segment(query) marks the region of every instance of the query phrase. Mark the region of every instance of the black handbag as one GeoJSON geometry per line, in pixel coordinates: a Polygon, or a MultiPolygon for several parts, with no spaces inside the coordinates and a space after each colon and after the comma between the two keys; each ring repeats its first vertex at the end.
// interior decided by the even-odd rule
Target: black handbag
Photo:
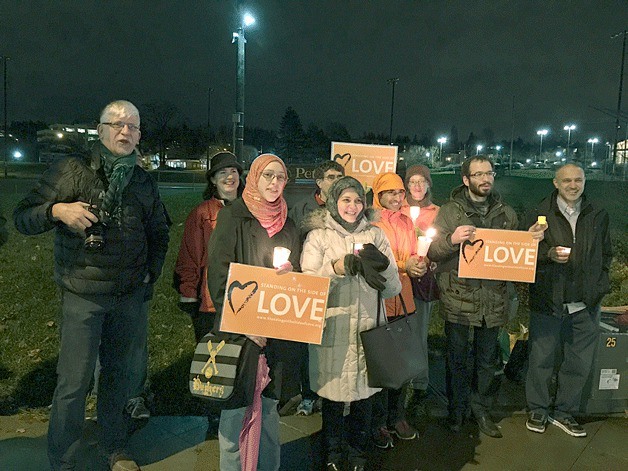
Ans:
{"type": "Polygon", "coordinates": [[[380,325],[381,311],[381,298],[378,292],[377,311],[377,326],[372,329],[360,333],[366,360],[368,383],[369,387],[398,389],[413,378],[419,375],[422,369],[418,359],[421,355],[421,345],[419,337],[419,317],[416,313],[408,314],[403,298],[399,294],[404,314],[389,322],[386,320],[384,324],[380,325]]]}
{"type": "Polygon", "coordinates": [[[215,334],[209,333],[203,337],[197,345],[190,368],[189,379],[189,391],[195,397],[220,403],[222,408],[229,409],[244,407],[252,404],[259,356],[261,348],[245,336],[222,333],[215,334]]]}
{"type": "Polygon", "coordinates": [[[412,287],[413,297],[426,302],[437,301],[440,297],[440,292],[435,277],[434,271],[428,267],[427,273],[423,276],[419,278],[410,278],[412,287]]]}

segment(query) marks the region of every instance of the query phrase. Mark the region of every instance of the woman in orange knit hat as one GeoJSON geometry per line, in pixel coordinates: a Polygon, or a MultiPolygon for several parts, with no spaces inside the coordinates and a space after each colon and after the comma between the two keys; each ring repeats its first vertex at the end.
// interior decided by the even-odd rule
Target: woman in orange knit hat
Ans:
{"type": "MultiPolygon", "coordinates": [[[[403,181],[399,176],[393,173],[386,173],[378,176],[373,183],[373,207],[380,211],[380,221],[373,223],[383,229],[390,243],[396,261],[402,288],[400,296],[386,299],[386,314],[390,318],[403,314],[402,300],[409,313],[415,311],[411,279],[423,276],[426,272],[426,264],[416,255],[417,241],[412,220],[402,209],[406,192],[403,181]]],[[[404,405],[407,385],[397,390],[385,389],[378,393],[373,408],[373,437],[375,445],[381,448],[393,447],[392,434],[403,440],[411,440],[417,437],[417,431],[406,421],[404,405]]]]}

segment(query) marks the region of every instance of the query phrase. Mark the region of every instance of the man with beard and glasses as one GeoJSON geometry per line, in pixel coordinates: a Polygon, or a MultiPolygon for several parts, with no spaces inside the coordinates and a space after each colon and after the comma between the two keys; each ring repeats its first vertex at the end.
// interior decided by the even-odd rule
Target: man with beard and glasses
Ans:
{"type": "MultiPolygon", "coordinates": [[[[472,237],[476,227],[483,228],[514,230],[518,228],[518,219],[513,208],[504,203],[493,189],[495,174],[492,163],[487,156],[479,155],[468,158],[461,167],[463,184],[453,190],[449,201],[442,206],[434,222],[437,233],[428,253],[429,259],[437,263],[436,277],[441,294],[441,313],[445,319],[447,392],[449,403],[449,423],[451,431],[458,432],[471,411],[481,432],[493,438],[501,438],[502,434],[489,415],[498,385],[496,378],[499,329],[508,321],[506,281],[458,278],[458,269],[460,244],[472,237]],[[472,342],[473,368],[469,367],[470,334],[474,337],[472,342]]],[[[539,226],[535,223],[530,229],[535,239],[542,240],[545,226],[539,226]]]]}

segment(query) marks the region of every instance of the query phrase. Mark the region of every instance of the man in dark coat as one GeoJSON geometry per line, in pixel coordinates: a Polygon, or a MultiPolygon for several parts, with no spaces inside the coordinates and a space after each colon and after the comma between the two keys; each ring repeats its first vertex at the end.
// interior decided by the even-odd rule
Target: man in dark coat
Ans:
{"type": "Polygon", "coordinates": [[[23,234],[34,235],[54,229],[55,279],[60,288],[62,301],[61,341],[57,368],[58,380],[53,399],[48,436],[48,452],[52,470],[73,469],[76,464],[76,454],[83,427],[85,401],[98,353],[102,367],[97,405],[98,421],[103,431],[99,443],[113,470],[139,470],[137,465],[125,452],[127,437],[127,417],[124,412],[129,388],[129,359],[134,339],[146,337],[147,313],[142,308],[146,295],[161,273],[169,238],[165,212],[154,180],[136,164],[136,147],[140,138],[140,117],[137,108],[129,101],[110,102],[103,110],[98,127],[99,141],[94,146],[90,156],[76,155],[60,161],[45,172],[38,184],[18,205],[14,212],[15,227],[23,234]]]}
{"type": "MultiPolygon", "coordinates": [[[[499,196],[493,189],[495,174],[492,162],[485,156],[480,155],[466,159],[461,168],[463,184],[453,190],[449,201],[442,206],[434,222],[437,234],[428,252],[429,259],[437,263],[436,277],[441,294],[441,313],[445,320],[445,331],[447,343],[447,374],[450,429],[455,432],[459,432],[470,408],[482,433],[495,438],[500,438],[502,434],[491,418],[490,413],[498,384],[495,379],[499,328],[506,324],[508,317],[506,305],[507,295],[506,281],[463,278],[458,277],[458,269],[460,244],[472,237],[475,227],[512,230],[518,228],[518,221],[515,211],[501,200],[499,196]],[[473,369],[469,368],[469,340],[473,330],[473,369]]],[[[537,239],[543,238],[543,230],[535,225],[529,229],[537,239]]]]}
{"type": "Polygon", "coordinates": [[[572,416],[578,411],[591,368],[599,333],[600,305],[603,296],[610,291],[609,273],[612,256],[608,212],[587,200],[584,194],[585,176],[583,169],[570,162],[558,169],[553,182],[556,190],[531,213],[529,221],[544,215],[548,227],[545,238],[539,245],[536,283],[530,286],[530,352],[526,386],[526,396],[530,415],[525,426],[533,432],[544,433],[548,421],[571,436],[586,437],[586,431],[572,416]],[[550,385],[558,360],[557,385],[555,397],[550,394],[550,385]]]}

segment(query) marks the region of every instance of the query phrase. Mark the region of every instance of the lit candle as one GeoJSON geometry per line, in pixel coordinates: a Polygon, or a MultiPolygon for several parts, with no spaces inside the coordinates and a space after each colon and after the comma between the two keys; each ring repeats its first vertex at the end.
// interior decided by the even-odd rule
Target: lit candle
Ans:
{"type": "Polygon", "coordinates": [[[436,234],[436,230],[434,228],[430,228],[426,230],[425,235],[418,237],[418,243],[417,254],[421,260],[426,256],[430,246],[433,240],[433,238],[436,234]]]}
{"type": "Polygon", "coordinates": [[[557,252],[558,252],[563,255],[570,255],[571,249],[570,247],[557,246],[557,252]]]}
{"type": "Polygon", "coordinates": [[[540,225],[546,225],[547,223],[546,216],[540,215],[539,215],[537,219],[537,224],[540,225]]]}
{"type": "Polygon", "coordinates": [[[353,243],[352,246],[352,252],[354,255],[358,255],[360,250],[363,248],[364,244],[362,243],[353,243]]]}
{"type": "Polygon", "coordinates": [[[415,223],[420,214],[420,207],[418,206],[411,206],[410,209],[410,216],[413,222],[413,224],[415,223]]]}
{"type": "Polygon", "coordinates": [[[288,262],[291,253],[290,249],[283,247],[275,247],[273,257],[273,265],[275,268],[279,268],[288,262]]]}

